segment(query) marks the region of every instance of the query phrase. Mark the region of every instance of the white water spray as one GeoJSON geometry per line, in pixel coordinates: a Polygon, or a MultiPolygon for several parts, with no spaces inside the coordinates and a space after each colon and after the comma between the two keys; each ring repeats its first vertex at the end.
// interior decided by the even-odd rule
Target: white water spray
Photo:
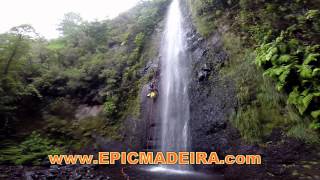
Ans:
{"type": "MultiPolygon", "coordinates": [[[[162,124],[161,137],[161,152],[172,152],[187,151],[189,142],[188,137],[189,108],[188,85],[189,76],[188,72],[189,62],[186,51],[185,34],[183,27],[183,20],[179,4],[179,0],[173,0],[169,8],[165,30],[161,48],[161,87],[160,91],[161,111],[161,120],[162,124]]],[[[185,167],[179,166],[173,166],[181,169],[185,169],[185,167]]]]}

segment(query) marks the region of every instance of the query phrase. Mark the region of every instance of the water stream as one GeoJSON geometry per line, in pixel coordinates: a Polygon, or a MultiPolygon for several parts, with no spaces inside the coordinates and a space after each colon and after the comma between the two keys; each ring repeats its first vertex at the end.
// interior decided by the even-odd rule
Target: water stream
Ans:
{"type": "MultiPolygon", "coordinates": [[[[186,50],[186,43],[185,34],[183,26],[183,19],[180,8],[179,0],[173,0],[169,8],[161,47],[161,86],[160,93],[161,131],[161,152],[172,152],[187,151],[189,142],[188,136],[189,108],[188,88],[189,72],[189,62],[186,50]]],[[[174,168],[184,169],[188,168],[185,166],[175,166],[174,168]]]]}

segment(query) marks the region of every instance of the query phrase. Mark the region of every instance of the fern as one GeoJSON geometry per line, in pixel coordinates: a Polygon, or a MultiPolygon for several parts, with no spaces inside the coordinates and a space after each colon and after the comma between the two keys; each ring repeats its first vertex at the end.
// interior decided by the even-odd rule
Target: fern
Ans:
{"type": "Polygon", "coordinates": [[[295,55],[285,54],[283,55],[282,55],[278,58],[276,63],[272,63],[275,64],[289,64],[296,63],[298,59],[295,55]]]}
{"type": "Polygon", "coordinates": [[[320,92],[316,92],[318,93],[313,93],[313,96],[318,97],[320,97],[320,92]]]}
{"type": "Polygon", "coordinates": [[[256,50],[257,54],[256,60],[255,62],[259,67],[263,66],[272,59],[273,55],[275,55],[277,51],[277,49],[278,48],[274,47],[273,43],[267,43],[269,44],[264,44],[260,46],[261,47],[256,50]]]}
{"type": "Polygon", "coordinates": [[[276,63],[278,62],[279,55],[278,54],[274,54],[271,59],[271,63],[274,65],[282,65],[280,63],[276,63]]]}
{"type": "Polygon", "coordinates": [[[310,93],[309,94],[309,90],[305,90],[301,93],[299,92],[298,87],[295,87],[293,91],[289,94],[288,101],[289,104],[292,104],[296,106],[300,114],[303,115],[310,105],[314,97],[314,94],[310,93]]]}
{"type": "Polygon", "coordinates": [[[290,39],[288,42],[288,47],[291,49],[297,49],[299,46],[299,41],[296,39],[290,39]]]}
{"type": "Polygon", "coordinates": [[[311,66],[307,65],[299,65],[295,66],[298,67],[298,72],[300,72],[300,76],[303,78],[309,79],[307,78],[312,78],[313,71],[312,70],[311,66]]]}
{"type": "Polygon", "coordinates": [[[268,76],[272,78],[276,81],[276,89],[280,91],[286,87],[285,90],[289,91],[289,95],[287,103],[295,106],[301,115],[310,116],[319,121],[319,111],[315,108],[320,106],[320,102],[318,97],[320,97],[320,85],[319,81],[320,73],[320,65],[319,61],[320,57],[320,44],[306,46],[294,36],[296,30],[301,30],[301,27],[305,26],[307,22],[314,23],[319,20],[320,14],[319,10],[309,10],[306,14],[299,17],[299,25],[289,27],[286,31],[282,31],[280,35],[276,39],[269,43],[261,45],[256,51],[257,56],[255,61],[258,66],[264,68],[263,76],[268,76]],[[296,77],[289,80],[288,82],[288,77],[296,77]]]}
{"type": "Polygon", "coordinates": [[[312,54],[308,54],[303,63],[304,65],[308,65],[312,62],[316,62],[320,56],[320,54],[316,53],[317,54],[310,53],[312,54]]]}
{"type": "Polygon", "coordinates": [[[315,110],[317,111],[313,111],[312,110],[311,115],[314,119],[318,119],[320,116],[320,110],[315,110]]]}
{"type": "Polygon", "coordinates": [[[298,91],[298,87],[295,87],[293,91],[289,94],[288,98],[288,102],[289,104],[293,104],[295,105],[299,104],[299,100],[300,92],[298,91]]]}
{"type": "Polygon", "coordinates": [[[318,17],[320,14],[319,10],[310,10],[305,14],[306,20],[311,20],[318,17]]]}
{"type": "Polygon", "coordinates": [[[310,129],[312,129],[316,130],[320,129],[320,123],[316,122],[312,122],[310,125],[310,129]]]}
{"type": "Polygon", "coordinates": [[[291,69],[291,65],[286,65],[288,66],[282,66],[269,68],[269,69],[265,71],[263,75],[271,77],[277,80],[277,84],[276,84],[278,92],[279,91],[283,89],[283,88],[286,84],[287,77],[289,76],[291,69]]]}
{"type": "Polygon", "coordinates": [[[279,82],[277,82],[276,84],[276,88],[279,92],[280,91],[285,87],[285,83],[279,82]]]}
{"type": "Polygon", "coordinates": [[[320,45],[318,44],[316,45],[310,46],[306,46],[305,49],[305,54],[307,57],[308,54],[315,53],[319,52],[320,49],[320,45]]]}
{"type": "Polygon", "coordinates": [[[310,104],[313,99],[314,95],[312,94],[308,94],[308,95],[304,97],[302,101],[303,103],[303,107],[305,108],[304,111],[308,108],[310,104]]]}
{"type": "Polygon", "coordinates": [[[281,54],[283,54],[287,53],[288,47],[285,43],[279,43],[278,47],[280,51],[281,54]]]}
{"type": "Polygon", "coordinates": [[[316,77],[320,75],[320,68],[315,68],[314,70],[313,68],[312,77],[316,77]]]}
{"type": "Polygon", "coordinates": [[[274,56],[273,55],[277,54],[278,50],[278,48],[276,47],[271,47],[268,51],[267,55],[265,57],[266,61],[272,60],[270,59],[274,56]]]}
{"type": "Polygon", "coordinates": [[[284,82],[282,83],[286,82],[286,80],[290,73],[290,68],[288,67],[290,66],[286,67],[279,77],[280,82],[284,82]]]}

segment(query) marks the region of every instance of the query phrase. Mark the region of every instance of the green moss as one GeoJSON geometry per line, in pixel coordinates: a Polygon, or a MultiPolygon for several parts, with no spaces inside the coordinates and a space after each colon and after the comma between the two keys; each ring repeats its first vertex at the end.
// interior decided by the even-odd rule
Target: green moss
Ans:
{"type": "Polygon", "coordinates": [[[237,110],[236,114],[233,116],[231,121],[232,123],[239,131],[244,140],[251,143],[258,142],[260,141],[263,135],[262,127],[262,123],[260,122],[259,113],[259,109],[256,107],[248,106],[247,108],[243,108],[237,110]]]}
{"type": "Polygon", "coordinates": [[[104,130],[106,133],[105,132],[105,137],[112,138],[110,139],[117,140],[123,140],[123,137],[121,132],[123,127],[123,124],[119,123],[111,125],[107,125],[104,130]]]}
{"type": "MultiPolygon", "coordinates": [[[[211,13],[199,15],[199,12],[202,7],[206,5],[204,2],[200,1],[188,0],[188,6],[191,12],[192,18],[193,21],[196,26],[198,32],[204,37],[206,37],[213,33],[217,29],[216,26],[214,19],[215,18],[217,14],[211,13]]],[[[221,11],[216,11],[216,13],[219,13],[221,11]]]]}
{"type": "Polygon", "coordinates": [[[118,121],[114,122],[109,120],[102,116],[98,116],[96,117],[90,117],[79,120],[73,123],[73,129],[72,131],[74,138],[79,139],[85,144],[88,142],[92,142],[93,139],[95,135],[101,136],[102,137],[106,137],[111,139],[118,140],[122,138],[121,135],[120,131],[121,125],[121,121],[118,121]]]}
{"type": "Polygon", "coordinates": [[[140,101],[141,97],[139,96],[135,97],[137,98],[128,101],[129,106],[128,104],[128,106],[127,113],[131,115],[130,116],[134,117],[135,118],[140,118],[141,107],[141,103],[140,101]]]}

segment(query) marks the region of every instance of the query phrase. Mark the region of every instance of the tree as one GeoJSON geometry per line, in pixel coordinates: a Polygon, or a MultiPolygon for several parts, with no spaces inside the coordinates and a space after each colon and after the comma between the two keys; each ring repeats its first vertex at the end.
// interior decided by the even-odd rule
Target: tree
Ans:
{"type": "Polygon", "coordinates": [[[38,36],[33,27],[25,24],[26,25],[22,25],[15,27],[13,27],[9,32],[9,33],[2,35],[0,40],[1,40],[0,48],[1,52],[0,61],[2,62],[3,66],[3,77],[6,77],[8,74],[11,66],[13,62],[18,60],[28,52],[30,48],[30,38],[38,36]]]}
{"type": "Polygon", "coordinates": [[[20,66],[23,59],[29,59],[28,54],[31,48],[31,43],[32,39],[38,36],[33,27],[29,25],[19,25],[21,26],[14,27],[7,33],[0,35],[0,68],[1,72],[0,81],[0,122],[2,126],[6,128],[10,120],[14,119],[14,112],[16,109],[17,104],[22,98],[38,91],[34,87],[23,82],[23,77],[19,74],[21,70],[20,66]]]}
{"type": "Polygon", "coordinates": [[[61,23],[59,25],[58,30],[61,31],[64,36],[71,36],[78,33],[80,31],[83,20],[79,14],[72,12],[70,12],[65,14],[63,19],[61,23]]]}

